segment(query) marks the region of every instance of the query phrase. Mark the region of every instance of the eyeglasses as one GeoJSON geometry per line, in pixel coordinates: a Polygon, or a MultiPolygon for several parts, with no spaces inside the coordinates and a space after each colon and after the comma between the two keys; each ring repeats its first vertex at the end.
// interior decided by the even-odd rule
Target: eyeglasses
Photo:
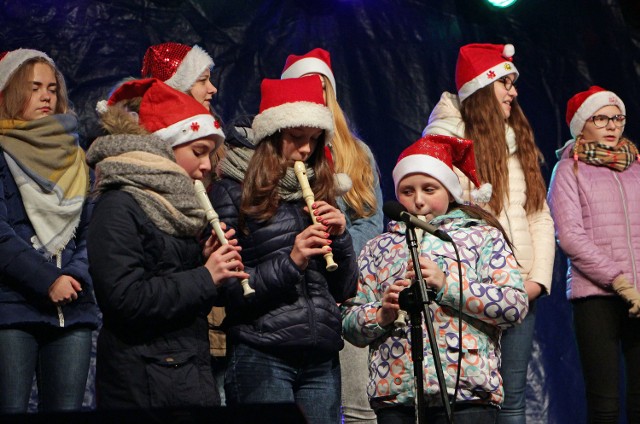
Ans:
{"type": "Polygon", "coordinates": [[[608,125],[609,121],[613,121],[614,125],[617,127],[623,127],[626,122],[626,115],[619,114],[610,117],[606,115],[596,115],[589,118],[594,124],[598,128],[603,128],[608,125]]]}
{"type": "Polygon", "coordinates": [[[506,77],[503,77],[498,79],[504,86],[505,90],[509,91],[512,89],[510,88],[515,88],[515,84],[514,83],[515,81],[510,78],[506,77]]]}

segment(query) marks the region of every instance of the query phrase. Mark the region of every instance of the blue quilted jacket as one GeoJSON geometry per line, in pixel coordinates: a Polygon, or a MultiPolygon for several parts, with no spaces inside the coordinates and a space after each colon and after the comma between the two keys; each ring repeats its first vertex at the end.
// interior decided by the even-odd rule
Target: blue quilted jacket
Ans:
{"type": "Polygon", "coordinates": [[[326,271],[324,257],[311,259],[306,270],[300,270],[289,256],[296,236],[311,224],[309,214],[303,210],[304,201],[282,202],[273,218],[265,224],[250,219],[245,223],[249,233],[245,234],[237,228],[241,196],[241,184],[231,179],[225,178],[215,184],[210,194],[211,201],[221,220],[229,227],[236,228],[245,270],[250,274],[250,285],[257,291],[251,299],[244,299],[240,284],[226,285],[224,289],[226,305],[226,318],[224,324],[230,341],[245,343],[252,346],[272,349],[311,348],[317,351],[336,352],[343,348],[340,313],[337,304],[355,295],[357,280],[356,256],[349,233],[333,238],[332,247],[335,262],[340,266],[333,272],[326,271]]]}

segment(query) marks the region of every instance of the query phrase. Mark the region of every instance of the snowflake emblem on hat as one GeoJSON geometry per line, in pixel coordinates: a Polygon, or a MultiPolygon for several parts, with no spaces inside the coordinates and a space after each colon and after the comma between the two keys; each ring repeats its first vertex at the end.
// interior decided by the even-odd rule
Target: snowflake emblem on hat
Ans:
{"type": "Polygon", "coordinates": [[[199,122],[192,122],[190,128],[191,126],[191,130],[195,132],[199,131],[200,127],[201,126],[197,123],[199,122]]]}
{"type": "Polygon", "coordinates": [[[492,79],[496,77],[495,71],[491,70],[487,73],[487,78],[492,79]]]}
{"type": "Polygon", "coordinates": [[[510,71],[512,68],[511,64],[507,63],[504,64],[504,69],[508,71],[510,71]]]}

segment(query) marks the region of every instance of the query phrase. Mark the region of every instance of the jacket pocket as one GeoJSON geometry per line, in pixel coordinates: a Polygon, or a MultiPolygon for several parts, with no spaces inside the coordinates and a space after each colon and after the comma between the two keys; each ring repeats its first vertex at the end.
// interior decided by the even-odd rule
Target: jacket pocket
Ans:
{"type": "Polygon", "coordinates": [[[203,392],[200,388],[200,380],[195,353],[184,351],[180,352],[161,352],[150,354],[142,354],[146,364],[146,375],[150,407],[162,407],[181,406],[199,404],[203,392]]]}

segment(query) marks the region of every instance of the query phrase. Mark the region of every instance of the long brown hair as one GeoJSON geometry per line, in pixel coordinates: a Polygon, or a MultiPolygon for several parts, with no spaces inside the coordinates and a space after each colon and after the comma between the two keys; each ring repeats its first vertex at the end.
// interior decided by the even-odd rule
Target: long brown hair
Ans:
{"type": "Polygon", "coordinates": [[[14,73],[9,79],[5,87],[0,94],[0,119],[21,119],[32,93],[31,80],[34,68],[37,63],[45,64],[51,68],[55,75],[57,86],[57,99],[54,114],[69,112],[69,106],[68,95],[64,78],[60,71],[47,60],[43,57],[37,57],[25,61],[14,73]]]}
{"type": "Polygon", "coordinates": [[[331,143],[334,156],[335,171],[347,174],[352,179],[352,187],[343,197],[348,206],[352,207],[354,214],[353,218],[367,217],[374,214],[378,206],[375,194],[375,176],[371,164],[368,153],[350,129],[346,118],[336,98],[334,90],[327,76],[321,75],[325,84],[326,99],[327,107],[333,112],[335,129],[333,139],[331,143]]]}
{"type": "MultiPolygon", "coordinates": [[[[460,110],[465,126],[465,137],[474,141],[474,150],[476,158],[476,167],[481,181],[491,183],[494,191],[488,204],[489,208],[497,215],[501,214],[508,191],[509,182],[507,165],[508,153],[506,138],[504,115],[500,104],[495,97],[493,83],[475,92],[462,102],[460,110]]],[[[521,164],[524,175],[526,187],[525,209],[528,214],[542,210],[546,196],[546,186],[541,171],[540,166],[543,156],[535,143],[532,129],[515,97],[511,104],[511,113],[507,123],[515,132],[517,148],[516,156],[521,164]]]]}
{"type": "MultiPolygon", "coordinates": [[[[283,132],[279,131],[260,142],[249,163],[244,179],[240,212],[240,223],[244,222],[244,216],[250,217],[260,221],[266,221],[273,217],[278,207],[280,200],[277,189],[278,183],[285,175],[289,166],[288,162],[283,155],[283,132]]],[[[313,152],[307,162],[314,169],[315,177],[310,184],[316,200],[323,200],[335,207],[335,191],[333,175],[328,162],[324,154],[325,132],[323,132],[319,139],[313,152]]]]}

